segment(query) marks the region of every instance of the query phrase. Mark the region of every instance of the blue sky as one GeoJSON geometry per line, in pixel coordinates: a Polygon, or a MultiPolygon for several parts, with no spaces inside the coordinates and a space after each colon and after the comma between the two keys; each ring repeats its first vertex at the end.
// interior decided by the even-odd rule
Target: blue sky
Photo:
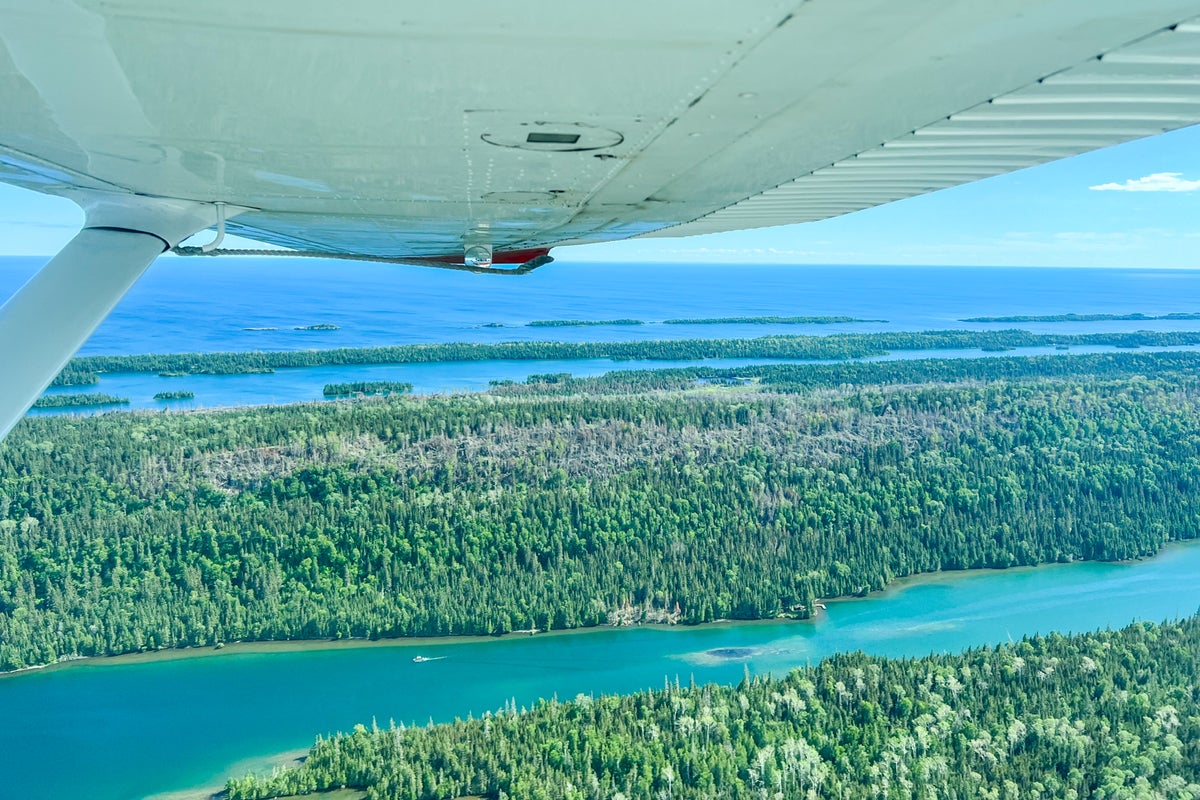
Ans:
{"type": "MultiPolygon", "coordinates": [[[[752,263],[981,265],[1200,268],[1200,126],[1197,126],[821,222],[679,239],[637,240],[557,250],[554,255],[562,261],[670,261],[752,263]]],[[[0,184],[0,255],[40,255],[55,253],[76,231],[83,217],[73,203],[0,184]]]]}

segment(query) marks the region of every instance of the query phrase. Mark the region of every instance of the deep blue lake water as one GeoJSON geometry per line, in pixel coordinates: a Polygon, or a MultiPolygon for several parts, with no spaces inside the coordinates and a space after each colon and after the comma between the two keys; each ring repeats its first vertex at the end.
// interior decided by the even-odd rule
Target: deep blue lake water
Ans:
{"type": "MultiPolygon", "coordinates": [[[[1200,312],[1200,271],[1151,270],[830,266],[627,264],[571,263],[567,257],[525,277],[485,276],[393,265],[283,258],[161,258],[81,350],[81,354],[300,349],[460,341],[564,340],[629,340],[888,330],[989,329],[1018,326],[958,321],[965,317],[1015,314],[1200,312]],[[828,325],[649,325],[571,328],[528,328],[533,320],[632,318],[655,324],[667,319],[767,315],[793,316],[838,315],[889,322],[828,325]],[[338,324],[340,331],[297,331],[292,328],[321,323],[338,324]],[[246,331],[271,326],[277,331],[246,331]],[[483,328],[493,322],[507,327],[483,328]]],[[[1180,330],[1200,327],[1199,322],[1022,323],[1021,328],[1040,331],[1180,330]]],[[[13,292],[45,259],[0,257],[0,296],[13,292]]]]}

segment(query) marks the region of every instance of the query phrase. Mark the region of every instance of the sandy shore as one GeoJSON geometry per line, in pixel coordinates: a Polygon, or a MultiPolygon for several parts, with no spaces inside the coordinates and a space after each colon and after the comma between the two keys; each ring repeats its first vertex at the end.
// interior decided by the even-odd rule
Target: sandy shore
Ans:
{"type": "MultiPolygon", "coordinates": [[[[240,776],[250,773],[268,773],[276,768],[298,766],[308,754],[310,748],[301,748],[280,753],[243,760],[231,765],[226,772],[230,775],[240,776]]],[[[144,800],[216,800],[223,797],[224,783],[152,795],[144,800]]],[[[362,792],[343,790],[337,792],[309,795],[314,798],[319,797],[329,800],[357,800],[363,796],[362,792]]]]}

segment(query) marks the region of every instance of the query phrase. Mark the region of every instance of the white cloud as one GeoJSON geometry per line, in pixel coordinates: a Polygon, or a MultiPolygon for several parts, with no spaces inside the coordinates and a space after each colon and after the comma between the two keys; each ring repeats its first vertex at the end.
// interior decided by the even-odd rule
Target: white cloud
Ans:
{"type": "Polygon", "coordinates": [[[1187,192],[1200,190],[1200,180],[1186,180],[1181,177],[1183,173],[1173,172],[1164,172],[1153,174],[1136,179],[1130,179],[1122,183],[1112,182],[1088,187],[1092,190],[1097,191],[1161,192],[1187,192]]]}

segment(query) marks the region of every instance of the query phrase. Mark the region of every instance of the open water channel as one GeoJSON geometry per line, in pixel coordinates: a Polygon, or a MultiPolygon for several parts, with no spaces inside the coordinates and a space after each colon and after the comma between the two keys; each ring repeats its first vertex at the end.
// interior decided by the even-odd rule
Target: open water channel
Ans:
{"type": "Polygon", "coordinates": [[[1083,631],[1190,615],[1200,607],[1200,542],[1169,546],[1156,558],[1127,564],[1078,563],[998,571],[944,573],[910,579],[866,599],[832,602],[816,621],[740,623],[695,627],[646,627],[492,639],[444,640],[265,648],[259,651],[203,650],[179,659],[100,659],[0,678],[0,796],[29,800],[79,798],[126,800],[221,783],[225,777],[252,769],[270,755],[311,745],[314,736],[372,723],[445,721],[503,707],[507,700],[526,707],[541,698],[569,699],[580,693],[614,693],[661,687],[665,681],[737,683],[745,672],[781,674],[835,653],[859,649],[887,656],[913,656],[1004,642],[1037,633],[1083,631]]]}

